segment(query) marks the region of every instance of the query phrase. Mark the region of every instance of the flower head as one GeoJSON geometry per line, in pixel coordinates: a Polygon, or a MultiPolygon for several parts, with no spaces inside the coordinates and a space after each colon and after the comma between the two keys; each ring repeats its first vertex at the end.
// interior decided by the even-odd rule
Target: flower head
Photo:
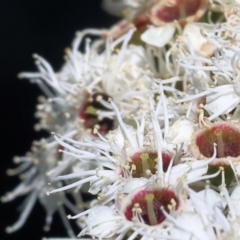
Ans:
{"type": "Polygon", "coordinates": [[[121,109],[124,109],[123,113],[126,118],[130,115],[139,113],[140,105],[149,100],[143,95],[149,91],[150,81],[147,74],[146,62],[143,57],[144,55],[144,48],[135,46],[127,46],[134,31],[133,29],[119,39],[111,43],[110,37],[107,41],[104,52],[99,53],[99,48],[93,42],[92,46],[88,40],[86,42],[86,52],[82,53],[78,51],[79,44],[83,41],[83,37],[87,34],[100,34],[102,31],[88,31],[79,33],[74,41],[72,50],[67,50],[67,60],[63,68],[59,73],[55,73],[48,63],[42,57],[35,55],[36,61],[40,73],[22,73],[18,76],[27,78],[34,79],[43,89],[48,99],[41,98],[42,103],[38,107],[37,115],[40,119],[39,128],[43,128],[51,131],[59,131],[64,134],[63,128],[72,124],[72,128],[78,128],[83,138],[92,133],[96,126],[102,134],[105,134],[114,127],[114,113],[112,108],[108,101],[109,97],[113,98],[121,109]],[[121,43],[122,45],[121,49],[116,49],[116,46],[121,43]],[[113,48],[116,51],[112,52],[113,48]]]}
{"type": "MultiPolygon", "coordinates": [[[[6,172],[11,176],[16,175],[20,175],[22,181],[13,191],[8,193],[1,198],[2,202],[8,202],[13,200],[20,196],[27,195],[23,205],[22,211],[18,220],[11,226],[5,229],[9,233],[16,231],[22,227],[26,221],[36,202],[39,201],[42,205],[46,212],[46,224],[44,228],[45,231],[49,231],[53,218],[53,214],[58,211],[70,236],[73,238],[74,234],[70,224],[66,223],[64,205],[68,207],[73,212],[77,213],[80,209],[76,207],[69,201],[64,193],[57,194],[48,198],[45,191],[49,190],[48,182],[50,181],[50,177],[46,173],[56,166],[59,160],[59,157],[57,153],[58,143],[49,138],[49,139],[34,142],[32,149],[26,156],[13,158],[15,162],[21,164],[15,169],[10,169],[6,172]]],[[[59,187],[63,184],[59,182],[53,184],[50,189],[53,187],[59,187]]],[[[65,168],[57,170],[61,173],[65,171],[65,168]]],[[[75,197],[75,201],[79,201],[77,197],[75,197]]],[[[76,202],[80,206],[82,202],[76,202]]]]}

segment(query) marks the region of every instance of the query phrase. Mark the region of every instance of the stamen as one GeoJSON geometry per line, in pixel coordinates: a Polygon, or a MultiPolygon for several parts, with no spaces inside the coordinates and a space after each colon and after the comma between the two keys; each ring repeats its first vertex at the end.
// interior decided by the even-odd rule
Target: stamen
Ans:
{"type": "Polygon", "coordinates": [[[85,112],[88,114],[95,115],[97,115],[97,109],[90,105],[91,106],[88,106],[85,112]]]}
{"type": "Polygon", "coordinates": [[[214,133],[217,137],[217,157],[219,158],[224,157],[224,145],[222,135],[222,130],[218,129],[217,128],[214,132],[214,133]]]}
{"type": "Polygon", "coordinates": [[[159,224],[158,223],[155,213],[153,205],[154,194],[148,194],[145,197],[146,202],[147,200],[147,210],[150,224],[153,225],[159,224]]]}
{"type": "Polygon", "coordinates": [[[173,197],[171,200],[171,205],[175,211],[177,204],[177,203],[173,197]]]}
{"type": "Polygon", "coordinates": [[[142,158],[142,163],[143,173],[144,177],[148,178],[147,171],[148,170],[149,170],[148,160],[149,158],[149,154],[147,153],[142,153],[140,156],[141,160],[142,158]]]}
{"type": "Polygon", "coordinates": [[[220,166],[219,169],[220,170],[221,170],[222,183],[221,184],[222,187],[226,187],[225,178],[225,172],[224,167],[220,166]]]}

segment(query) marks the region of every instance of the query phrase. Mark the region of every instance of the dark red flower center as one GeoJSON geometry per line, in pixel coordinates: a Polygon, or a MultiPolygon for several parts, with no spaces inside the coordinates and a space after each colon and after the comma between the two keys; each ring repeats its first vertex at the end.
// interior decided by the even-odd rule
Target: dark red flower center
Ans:
{"type": "Polygon", "coordinates": [[[124,213],[126,218],[131,221],[134,221],[138,220],[142,221],[146,224],[151,225],[157,225],[165,220],[165,216],[162,210],[163,207],[166,212],[174,211],[178,209],[179,205],[179,201],[174,192],[166,188],[158,190],[143,190],[137,193],[133,198],[130,205],[126,209],[124,213]]]}
{"type": "Polygon", "coordinates": [[[200,6],[201,2],[201,0],[175,0],[176,3],[172,5],[166,6],[166,5],[160,9],[155,12],[156,16],[161,20],[165,22],[171,22],[175,20],[180,20],[186,18],[195,14],[198,10],[200,6]]]}
{"type": "Polygon", "coordinates": [[[197,136],[196,139],[196,145],[198,146],[200,153],[204,156],[208,158],[212,157],[214,149],[213,144],[216,143],[217,145],[217,158],[232,157],[236,157],[240,156],[240,132],[231,126],[226,123],[222,123],[220,124],[216,124],[202,133],[197,136]]]}
{"type": "Polygon", "coordinates": [[[95,93],[91,96],[88,96],[88,99],[83,106],[79,114],[79,117],[83,120],[83,124],[86,129],[90,129],[92,134],[96,135],[93,133],[95,128],[97,128],[99,133],[103,134],[104,135],[108,133],[109,131],[113,129],[114,122],[113,119],[108,118],[99,116],[98,110],[99,111],[111,111],[100,101],[104,101],[107,102],[110,97],[106,94],[102,93],[95,93]]]}
{"type": "MultiPolygon", "coordinates": [[[[131,156],[130,159],[130,165],[132,170],[133,168],[132,175],[135,178],[143,177],[147,177],[147,178],[151,176],[151,174],[155,174],[157,170],[158,158],[158,154],[155,152],[138,152],[131,156]]],[[[165,172],[167,171],[169,164],[171,160],[171,156],[170,153],[166,152],[163,152],[162,154],[163,170],[165,172]]]]}
{"type": "Polygon", "coordinates": [[[149,18],[146,16],[142,16],[137,18],[133,21],[134,26],[138,29],[136,30],[140,30],[145,27],[146,27],[149,22],[149,18]]]}

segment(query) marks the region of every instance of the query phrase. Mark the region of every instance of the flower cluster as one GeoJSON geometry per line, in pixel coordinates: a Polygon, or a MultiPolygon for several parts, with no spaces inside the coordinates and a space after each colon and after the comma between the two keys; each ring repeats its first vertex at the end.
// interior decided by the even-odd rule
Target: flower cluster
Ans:
{"type": "Polygon", "coordinates": [[[121,21],[108,30],[88,29],[77,33],[71,48],[66,50],[66,61],[60,72],[54,72],[49,63],[39,55],[34,55],[39,72],[33,73],[20,73],[18,77],[30,79],[37,83],[43,91],[45,96],[40,97],[36,115],[39,119],[36,130],[44,129],[51,133],[50,137],[34,142],[31,151],[25,156],[13,159],[21,165],[17,169],[8,170],[9,175],[21,174],[22,181],[12,192],[1,198],[3,202],[10,201],[19,196],[28,194],[19,219],[13,226],[7,228],[8,232],[16,231],[23,225],[35,202],[39,200],[47,212],[45,229],[49,230],[53,213],[58,210],[71,239],[76,236],[71,227],[71,223],[75,218],[80,232],[77,237],[100,239],[185,240],[207,239],[212,240],[240,239],[240,188],[239,184],[240,168],[240,76],[240,9],[237,1],[219,0],[214,1],[202,0],[148,0],[104,0],[104,8],[111,13],[124,17],[121,21]],[[64,206],[73,214],[66,217],[64,206]],[[80,43],[85,46],[84,52],[79,50],[80,43]],[[88,200],[83,200],[82,193],[88,196],[88,200]],[[93,35],[95,40],[86,37],[93,35]]]}

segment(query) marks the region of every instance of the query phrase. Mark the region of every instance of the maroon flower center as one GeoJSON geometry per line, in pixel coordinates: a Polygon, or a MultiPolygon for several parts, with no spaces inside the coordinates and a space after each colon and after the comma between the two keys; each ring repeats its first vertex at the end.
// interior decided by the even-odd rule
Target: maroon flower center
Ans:
{"type": "Polygon", "coordinates": [[[98,110],[99,111],[109,111],[109,109],[100,101],[104,101],[107,102],[110,97],[106,94],[102,93],[96,93],[91,96],[89,96],[87,101],[83,106],[79,114],[79,117],[83,120],[83,124],[86,129],[90,129],[92,134],[95,135],[93,132],[95,128],[97,128],[99,133],[103,134],[104,135],[108,133],[109,131],[113,129],[113,125],[114,125],[113,119],[108,118],[99,116],[98,110]]]}
{"type": "Polygon", "coordinates": [[[146,224],[151,225],[157,225],[165,220],[165,216],[162,211],[162,207],[168,213],[173,210],[177,210],[179,206],[179,201],[174,192],[166,188],[158,190],[143,190],[137,193],[133,198],[130,205],[128,205],[124,213],[126,218],[131,221],[135,221],[138,220],[142,221],[146,224]]]}
{"type": "Polygon", "coordinates": [[[137,18],[133,21],[134,26],[139,30],[143,29],[142,28],[146,27],[149,22],[149,18],[146,16],[142,16],[137,18]]]}
{"type": "Polygon", "coordinates": [[[166,5],[159,9],[155,12],[156,17],[165,22],[171,22],[175,20],[180,20],[188,17],[189,16],[194,15],[198,10],[200,6],[201,2],[201,0],[175,0],[175,4],[169,5],[171,6],[166,6],[166,5]]]}
{"type": "MultiPolygon", "coordinates": [[[[158,159],[158,154],[154,152],[148,152],[140,153],[142,152],[138,152],[136,153],[130,157],[131,160],[130,165],[132,170],[133,168],[132,175],[134,178],[145,177],[149,178],[151,174],[155,174],[157,169],[158,159]]],[[[171,156],[168,152],[164,152],[162,153],[163,171],[165,172],[167,171],[169,164],[171,160],[171,156]]]]}
{"type": "Polygon", "coordinates": [[[232,157],[236,157],[240,156],[240,132],[235,129],[231,126],[226,123],[222,123],[220,124],[216,124],[202,133],[197,136],[196,139],[196,144],[198,147],[201,154],[206,157],[209,158],[213,156],[213,148],[214,150],[213,144],[216,143],[217,145],[217,158],[232,157]]]}

